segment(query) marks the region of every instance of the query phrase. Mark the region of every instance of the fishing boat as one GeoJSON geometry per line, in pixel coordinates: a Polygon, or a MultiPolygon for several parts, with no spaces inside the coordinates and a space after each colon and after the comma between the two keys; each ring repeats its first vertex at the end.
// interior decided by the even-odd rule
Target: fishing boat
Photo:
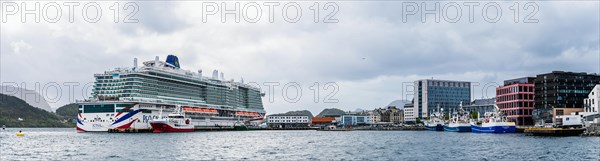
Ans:
{"type": "Polygon", "coordinates": [[[494,112],[486,112],[483,119],[479,119],[471,122],[471,128],[472,132],[477,133],[515,133],[516,129],[516,127],[515,122],[507,121],[506,117],[503,114],[499,109],[498,106],[494,105],[496,109],[494,112]]]}
{"type": "Polygon", "coordinates": [[[454,113],[450,119],[448,123],[449,124],[444,125],[444,131],[455,132],[470,132],[472,131],[470,123],[469,124],[470,115],[469,113],[465,111],[462,107],[462,103],[461,101],[459,111],[454,113]]]}
{"type": "Polygon", "coordinates": [[[181,106],[176,106],[175,111],[167,116],[167,118],[162,117],[162,108],[159,114],[159,118],[150,121],[150,124],[153,129],[154,134],[155,133],[170,132],[194,132],[194,126],[191,122],[191,118],[185,117],[185,113],[181,110],[181,106]]]}
{"type": "Polygon", "coordinates": [[[439,111],[438,112],[434,112],[430,117],[430,119],[424,122],[424,125],[427,130],[434,131],[444,131],[444,126],[443,128],[444,122],[442,118],[443,117],[439,111]]]}

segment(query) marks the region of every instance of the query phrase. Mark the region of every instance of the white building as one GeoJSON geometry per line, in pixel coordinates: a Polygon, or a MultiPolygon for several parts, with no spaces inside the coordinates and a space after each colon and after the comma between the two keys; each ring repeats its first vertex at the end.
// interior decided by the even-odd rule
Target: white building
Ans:
{"type": "Polygon", "coordinates": [[[273,114],[275,115],[271,115],[267,116],[267,123],[268,127],[275,128],[300,128],[309,127],[311,122],[311,120],[309,116],[305,115],[301,115],[283,114],[273,114]]]}
{"type": "Polygon", "coordinates": [[[584,99],[584,112],[579,114],[583,116],[583,117],[590,116],[590,117],[585,120],[586,124],[591,123],[600,124],[600,105],[599,107],[600,101],[600,83],[593,88],[589,94],[587,99],[584,99]]]}
{"type": "Polygon", "coordinates": [[[367,115],[343,115],[340,120],[339,124],[337,125],[346,126],[351,126],[364,125],[368,125],[373,124],[373,120],[371,120],[371,117],[367,115]]]}
{"type": "Polygon", "coordinates": [[[404,109],[404,122],[407,123],[416,123],[416,120],[417,116],[415,112],[417,110],[413,107],[409,107],[405,106],[404,109]]]}
{"type": "Polygon", "coordinates": [[[376,123],[380,122],[381,118],[381,114],[377,111],[373,110],[368,112],[370,118],[368,119],[370,119],[372,123],[376,123]]]}
{"type": "Polygon", "coordinates": [[[598,85],[596,85],[589,94],[587,99],[584,99],[584,112],[589,112],[596,113],[600,112],[599,104],[600,102],[600,84],[598,85]]]}

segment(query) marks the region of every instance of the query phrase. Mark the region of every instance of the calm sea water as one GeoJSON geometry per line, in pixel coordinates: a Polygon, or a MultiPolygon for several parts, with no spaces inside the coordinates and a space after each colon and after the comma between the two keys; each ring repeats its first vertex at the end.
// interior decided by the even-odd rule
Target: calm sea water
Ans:
{"type": "Polygon", "coordinates": [[[522,134],[485,134],[420,131],[259,131],[175,133],[154,134],[150,133],[76,133],[74,129],[21,129],[26,133],[26,137],[16,137],[16,132],[20,129],[8,129],[0,133],[0,160],[163,160],[289,160],[442,160],[600,160],[600,137],[540,137],[526,136],[522,134]]]}

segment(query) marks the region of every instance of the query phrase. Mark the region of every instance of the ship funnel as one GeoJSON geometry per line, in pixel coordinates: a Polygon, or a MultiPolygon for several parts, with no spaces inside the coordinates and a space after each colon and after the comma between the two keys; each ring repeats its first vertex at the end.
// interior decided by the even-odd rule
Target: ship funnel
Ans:
{"type": "Polygon", "coordinates": [[[221,72],[220,75],[221,80],[225,81],[224,74],[225,73],[221,72]]]}
{"type": "Polygon", "coordinates": [[[137,60],[137,58],[134,58],[133,63],[133,65],[136,69],[137,67],[137,63],[138,65],[137,60]]]}
{"type": "Polygon", "coordinates": [[[213,70],[212,78],[214,79],[218,79],[218,70],[213,70]]]}
{"type": "Polygon", "coordinates": [[[202,77],[202,70],[200,68],[198,71],[199,77],[202,77]]]}
{"type": "Polygon", "coordinates": [[[155,58],[154,67],[158,67],[159,61],[159,56],[156,56],[155,58]]]}

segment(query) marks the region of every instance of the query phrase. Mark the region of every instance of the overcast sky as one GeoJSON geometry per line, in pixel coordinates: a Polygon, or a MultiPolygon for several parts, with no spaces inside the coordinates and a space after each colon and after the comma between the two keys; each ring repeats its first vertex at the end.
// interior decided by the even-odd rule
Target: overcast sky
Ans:
{"type": "MultiPolygon", "coordinates": [[[[28,89],[35,89],[35,82],[41,82],[40,92],[48,97],[57,97],[53,88],[43,91],[43,86],[55,81],[62,86],[61,99],[50,104],[55,108],[82,98],[82,85],[93,81],[93,74],[117,67],[132,66],[133,57],[141,61],[152,60],[158,55],[162,61],[169,54],[178,55],[182,68],[194,71],[202,69],[206,77],[215,69],[224,72],[226,79],[239,81],[242,76],[245,82],[256,82],[262,86],[263,92],[269,93],[264,82],[279,82],[271,102],[267,96],[263,98],[265,109],[269,114],[297,110],[309,109],[315,115],[324,108],[334,107],[346,110],[371,109],[384,106],[395,99],[409,99],[413,96],[403,92],[403,85],[418,79],[441,79],[477,82],[473,92],[473,98],[494,97],[494,87],[485,90],[484,85],[501,84],[503,80],[549,72],[557,70],[598,73],[600,69],[599,32],[599,2],[541,2],[525,7],[525,2],[519,2],[520,9],[518,23],[514,22],[513,2],[497,2],[503,12],[496,23],[487,22],[483,17],[482,7],[491,2],[481,2],[474,10],[473,22],[469,21],[468,8],[460,1],[453,3],[461,7],[461,18],[455,23],[449,21],[442,16],[440,22],[435,22],[433,14],[426,17],[426,22],[422,22],[420,13],[409,15],[403,20],[403,1],[391,2],[343,1],[324,9],[326,2],[319,2],[319,22],[315,23],[311,7],[315,2],[297,2],[302,10],[302,17],[295,23],[287,22],[282,15],[282,7],[291,2],[287,1],[275,6],[273,23],[268,21],[269,9],[261,2],[256,2],[261,6],[262,18],[256,23],[247,22],[243,16],[238,24],[230,14],[223,24],[220,14],[208,15],[203,19],[202,2],[134,2],[139,10],[131,19],[137,19],[138,23],[123,23],[123,19],[134,7],[123,10],[126,2],[119,2],[119,23],[114,22],[114,12],[110,8],[115,2],[98,2],[102,10],[99,22],[91,23],[83,19],[82,8],[88,2],[81,2],[74,10],[74,22],[69,22],[68,9],[59,1],[63,14],[59,22],[51,23],[42,17],[39,23],[35,23],[31,15],[23,24],[20,14],[1,16],[1,58],[0,81],[5,84],[10,82],[25,83],[28,89]],[[301,96],[296,103],[285,101],[282,92],[284,85],[292,82],[299,84],[302,90],[301,96]],[[323,23],[323,18],[333,11],[336,5],[338,10],[331,19],[337,19],[338,23],[323,23]],[[69,97],[69,92],[65,82],[78,82],[74,97],[69,97]],[[526,23],[522,21],[531,13],[535,13],[530,19],[535,23],[526,23]],[[315,101],[315,83],[319,83],[319,95],[315,101]],[[334,82],[338,87],[323,88],[328,82],[334,82]]],[[[449,7],[447,18],[455,17],[456,8],[449,7]]],[[[296,97],[295,88],[289,88],[288,98],[296,97]]],[[[3,15],[12,9],[3,1],[3,15]]],[[[256,10],[249,9],[249,19],[256,16],[256,10]]],[[[440,2],[440,9],[452,2],[440,2]]],[[[488,17],[494,17],[494,11],[488,10],[488,17]]],[[[233,7],[234,2],[226,2],[227,8],[233,7]]],[[[294,11],[287,10],[289,17],[294,17],[294,11]]],[[[421,2],[404,4],[406,6],[417,4],[421,7],[421,2]]],[[[88,16],[94,17],[93,11],[87,10],[88,16]]],[[[250,1],[240,2],[241,8],[250,1]]],[[[40,8],[51,2],[41,2],[40,8]]]]}

